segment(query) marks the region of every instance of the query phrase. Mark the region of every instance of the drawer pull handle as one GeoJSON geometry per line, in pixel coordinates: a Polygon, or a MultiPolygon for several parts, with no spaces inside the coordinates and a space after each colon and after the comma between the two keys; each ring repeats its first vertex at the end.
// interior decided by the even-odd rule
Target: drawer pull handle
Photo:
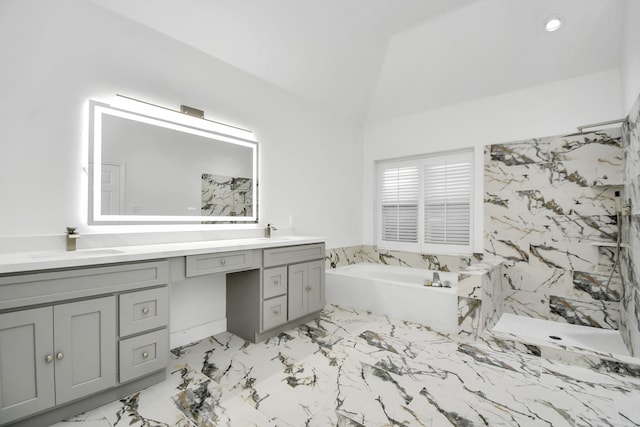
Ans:
{"type": "Polygon", "coordinates": [[[53,360],[54,359],[52,355],[47,355],[45,358],[45,362],[47,363],[51,363],[53,360]]]}
{"type": "Polygon", "coordinates": [[[149,308],[146,307],[142,309],[142,313],[146,315],[147,314],[149,313],[149,308]]]}
{"type": "Polygon", "coordinates": [[[56,355],[56,359],[58,360],[62,360],[64,358],[64,354],[62,352],[58,352],[56,355]]]}
{"type": "Polygon", "coordinates": [[[278,279],[274,279],[273,283],[276,285],[280,284],[279,283],[279,280],[278,279]]]}
{"type": "Polygon", "coordinates": [[[225,259],[221,259],[220,262],[221,265],[225,265],[226,264],[226,260],[225,259]]]}
{"type": "Polygon", "coordinates": [[[273,312],[274,315],[278,315],[279,313],[280,312],[276,309],[274,309],[273,312]]]}
{"type": "Polygon", "coordinates": [[[142,354],[142,358],[145,359],[147,359],[149,357],[149,353],[147,352],[143,352],[142,354]]]}

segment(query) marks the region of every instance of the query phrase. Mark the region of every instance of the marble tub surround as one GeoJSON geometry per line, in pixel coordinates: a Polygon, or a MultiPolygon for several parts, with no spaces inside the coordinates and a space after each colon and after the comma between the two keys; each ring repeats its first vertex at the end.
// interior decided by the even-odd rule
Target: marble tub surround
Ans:
{"type": "Polygon", "coordinates": [[[483,259],[481,255],[466,256],[444,255],[433,255],[416,253],[401,251],[395,251],[381,250],[372,245],[359,245],[347,247],[328,249],[326,255],[326,268],[329,269],[359,263],[376,263],[416,268],[420,268],[432,270],[453,272],[465,270],[469,266],[478,262],[483,259]]]}
{"type": "Polygon", "coordinates": [[[458,274],[458,335],[476,338],[495,325],[503,312],[502,305],[503,297],[502,292],[504,288],[502,284],[503,276],[501,260],[486,260],[469,266],[458,274]]]}
{"type": "Polygon", "coordinates": [[[615,243],[617,237],[614,192],[622,188],[624,165],[620,128],[579,135],[558,136],[487,146],[485,152],[485,257],[494,256],[505,260],[504,271],[505,284],[503,304],[504,312],[557,321],[603,328],[617,329],[620,325],[620,308],[616,300],[622,291],[618,273],[608,292],[605,283],[613,263],[607,260],[611,248],[606,246],[615,243]]]}
{"type": "Polygon", "coordinates": [[[482,256],[478,255],[469,256],[435,255],[423,254],[399,251],[384,251],[369,245],[356,246],[330,249],[326,252],[326,268],[330,269],[360,263],[373,263],[449,272],[458,272],[458,335],[468,337],[476,337],[495,324],[502,313],[503,286],[501,282],[503,274],[501,268],[503,260],[482,260],[482,256]]]}
{"type": "Polygon", "coordinates": [[[625,184],[622,196],[624,206],[630,199],[631,205],[629,215],[624,215],[622,223],[622,236],[624,236],[625,247],[621,252],[621,268],[623,280],[625,287],[625,293],[621,308],[621,333],[632,354],[636,357],[640,357],[640,96],[636,101],[628,117],[628,121],[623,127],[623,138],[625,169],[625,184]]]}
{"type": "Polygon", "coordinates": [[[307,324],[259,344],[251,344],[226,333],[172,351],[169,378],[164,383],[55,426],[64,427],[84,421],[100,427],[119,425],[220,426],[258,425],[299,426],[387,426],[391,425],[442,426],[452,425],[531,426],[631,426],[640,424],[640,379],[632,377],[597,371],[502,348],[497,341],[464,342],[433,332],[423,326],[338,306],[328,306],[319,321],[307,324]]]}

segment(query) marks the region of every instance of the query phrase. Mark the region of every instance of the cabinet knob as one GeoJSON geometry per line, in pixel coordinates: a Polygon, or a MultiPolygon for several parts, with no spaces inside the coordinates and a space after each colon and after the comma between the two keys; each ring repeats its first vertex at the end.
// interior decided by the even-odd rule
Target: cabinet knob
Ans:
{"type": "Polygon", "coordinates": [[[226,264],[226,260],[225,259],[221,259],[220,262],[221,265],[225,265],[226,264]]]}
{"type": "Polygon", "coordinates": [[[278,279],[274,279],[273,283],[276,285],[280,284],[279,283],[279,280],[278,279]]]}
{"type": "Polygon", "coordinates": [[[53,360],[54,359],[52,355],[47,355],[45,358],[45,362],[47,363],[51,363],[53,360]]]}
{"type": "Polygon", "coordinates": [[[142,355],[143,359],[147,359],[149,356],[148,352],[143,352],[142,355]]]}
{"type": "Polygon", "coordinates": [[[56,359],[58,360],[62,360],[64,358],[64,354],[62,352],[58,352],[56,355],[56,359]]]}
{"type": "Polygon", "coordinates": [[[273,313],[274,315],[278,315],[279,314],[279,310],[275,309],[274,308],[273,313]]]}
{"type": "Polygon", "coordinates": [[[145,307],[142,309],[142,313],[146,315],[147,314],[149,313],[149,308],[145,307]]]}
{"type": "Polygon", "coordinates": [[[309,286],[307,286],[306,289],[308,292],[312,290],[313,289],[309,286]]]}

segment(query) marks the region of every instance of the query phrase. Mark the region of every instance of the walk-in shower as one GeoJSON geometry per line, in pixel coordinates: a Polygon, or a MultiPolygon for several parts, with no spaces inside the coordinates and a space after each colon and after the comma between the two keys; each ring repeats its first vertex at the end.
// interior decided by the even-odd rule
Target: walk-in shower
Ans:
{"type": "Polygon", "coordinates": [[[627,119],[622,119],[581,126],[575,134],[490,146],[485,175],[485,192],[495,197],[486,199],[500,201],[504,206],[497,207],[485,201],[485,215],[488,219],[488,246],[506,260],[504,312],[490,332],[497,336],[511,336],[524,343],[612,355],[629,356],[629,350],[620,332],[624,320],[621,315],[627,285],[621,270],[621,255],[626,248],[622,226],[625,214],[630,211],[621,194],[624,184],[624,158],[622,132],[619,128],[590,131],[586,129],[621,123],[627,119]],[[547,177],[548,183],[538,177],[547,177]]]}

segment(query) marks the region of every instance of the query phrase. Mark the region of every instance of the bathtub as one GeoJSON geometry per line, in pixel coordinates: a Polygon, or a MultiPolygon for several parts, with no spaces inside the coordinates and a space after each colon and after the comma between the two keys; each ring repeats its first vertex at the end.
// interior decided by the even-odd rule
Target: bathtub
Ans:
{"type": "Polygon", "coordinates": [[[424,280],[432,280],[433,270],[428,270],[379,264],[360,263],[342,267],[326,271],[326,299],[328,303],[357,308],[399,319],[420,323],[442,332],[455,332],[457,327],[457,312],[458,300],[457,291],[458,273],[438,272],[442,281],[451,281],[451,288],[424,287],[424,280]]]}

